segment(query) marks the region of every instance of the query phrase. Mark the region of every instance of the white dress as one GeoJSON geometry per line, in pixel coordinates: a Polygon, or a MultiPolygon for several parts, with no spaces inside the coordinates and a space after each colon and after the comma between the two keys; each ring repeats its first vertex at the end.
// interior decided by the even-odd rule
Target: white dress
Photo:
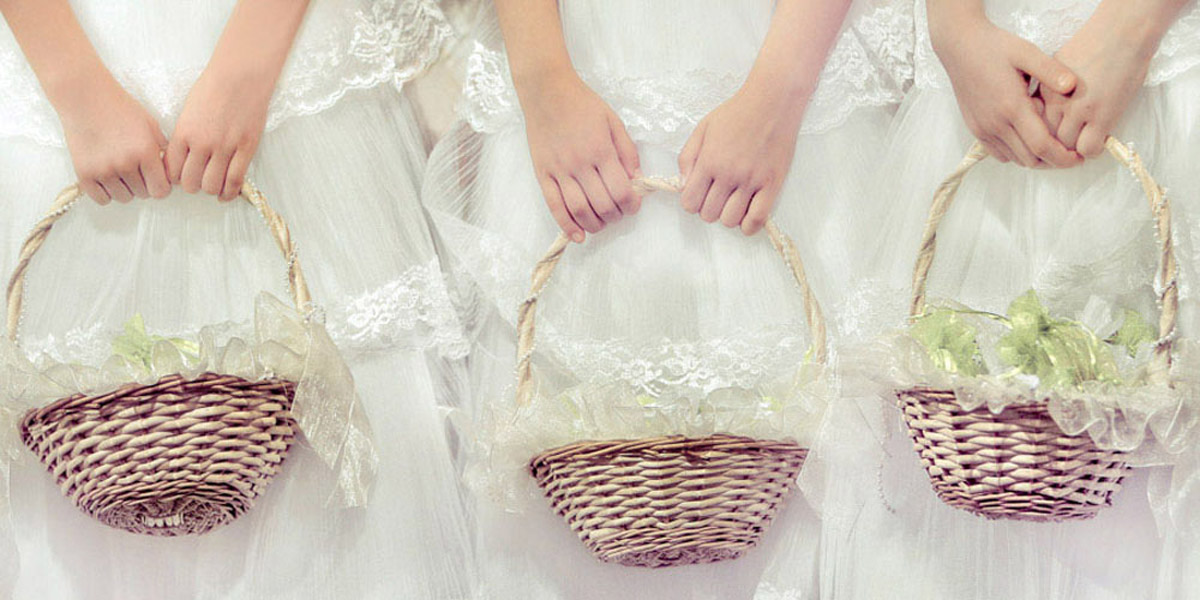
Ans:
{"type": "MultiPolygon", "coordinates": [[[[781,397],[784,418],[757,403],[769,383],[796,371],[811,340],[797,286],[765,237],[751,238],[682,212],[675,197],[660,192],[647,196],[641,211],[566,251],[538,305],[536,367],[547,402],[512,429],[516,310],[528,291],[530,271],[558,234],[534,177],[523,120],[496,28],[482,31],[476,51],[469,59],[460,121],[433,151],[423,194],[456,275],[461,273],[468,328],[474,335],[471,370],[474,409],[461,417],[468,454],[465,477],[474,491],[482,594],[494,598],[751,598],[778,537],[814,535],[818,526],[799,495],[793,495],[780,524],[768,531],[762,546],[731,562],[651,570],[598,563],[550,507],[520,466],[538,451],[581,439],[613,439],[679,433],[701,436],[719,430],[809,440],[824,397],[781,397]],[[719,405],[727,409],[716,424],[696,417],[719,405]]],[[[678,152],[701,119],[739,88],[755,59],[772,18],[774,2],[564,0],[559,3],[566,41],[576,71],[615,111],[638,146],[642,169],[648,176],[676,175],[678,152]]],[[[903,3],[856,2],[806,114],[791,171],[774,213],[779,226],[795,240],[813,286],[836,332],[845,290],[856,268],[854,248],[846,240],[864,200],[854,185],[874,166],[895,105],[899,103],[911,41],[892,22],[911,9],[903,3]]]]}
{"type": "MultiPolygon", "coordinates": [[[[290,226],[317,305],[350,368],[375,436],[379,473],[367,506],[344,510],[326,507],[321,482],[326,472],[305,441],[295,444],[281,474],[249,513],[228,526],[196,538],[150,538],[108,528],[72,508],[43,467],[23,448],[12,470],[12,510],[20,567],[0,577],[0,596],[24,598],[459,598],[470,596],[469,541],[439,405],[459,396],[466,345],[418,198],[426,152],[401,87],[436,58],[439,48],[452,32],[432,0],[331,0],[311,4],[271,103],[269,118],[250,176],[290,226]]],[[[55,228],[30,271],[22,340],[25,351],[63,361],[96,364],[108,355],[110,342],[127,319],[140,312],[152,333],[187,336],[208,324],[245,336],[257,294],[263,290],[287,299],[282,259],[256,212],[242,202],[220,206],[213,198],[176,191],[168,199],[102,207],[84,201],[55,228]]],[[[211,54],[236,1],[195,3],[81,2],[72,3],[86,33],[115,77],[170,132],[192,85],[211,54]]],[[[0,208],[0,264],[12,268],[19,243],[59,190],[75,180],[59,124],[7,27],[0,27],[0,208]]]]}
{"type": "MultiPolygon", "coordinates": [[[[846,399],[830,412],[801,485],[823,507],[824,526],[819,551],[821,598],[1186,598],[1196,593],[1183,591],[1200,556],[1173,532],[1186,524],[1184,496],[1170,488],[1168,467],[1134,469],[1109,507],[1092,520],[1058,524],[986,520],[946,506],[935,497],[890,396],[846,380],[846,399]],[[1179,511],[1174,521],[1161,518],[1168,503],[1179,511]]],[[[1140,187],[1126,169],[1106,154],[1073,170],[1027,170],[989,160],[970,171],[941,227],[929,283],[930,295],[1002,314],[1010,301],[1031,287],[1058,313],[1077,319],[1090,300],[1154,313],[1156,250],[1150,211],[1140,187]]],[[[896,117],[875,194],[890,200],[870,229],[885,233],[876,240],[867,309],[879,329],[900,326],[906,314],[910,280],[922,229],[935,189],[960,161],[973,140],[960,115],[950,83],[930,45],[924,1],[916,1],[915,83],[896,117]]],[[[1189,5],[1161,43],[1144,86],[1113,134],[1133,146],[1172,200],[1182,302],[1180,338],[1197,333],[1197,204],[1200,194],[1194,163],[1200,154],[1200,8],[1189,5]]],[[[1061,47],[1092,13],[1097,1],[986,2],[991,21],[1051,52],[1061,47]]],[[[873,365],[858,365],[858,374],[869,379],[873,365]]]]}

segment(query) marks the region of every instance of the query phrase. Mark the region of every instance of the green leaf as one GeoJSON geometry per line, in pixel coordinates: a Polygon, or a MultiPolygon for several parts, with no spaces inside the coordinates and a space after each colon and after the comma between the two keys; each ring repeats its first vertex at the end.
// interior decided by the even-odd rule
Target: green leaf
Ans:
{"type": "Polygon", "coordinates": [[[976,341],[976,329],[967,322],[962,315],[952,309],[934,308],[917,318],[910,328],[910,335],[924,347],[933,363],[943,370],[968,376],[974,376],[983,372],[983,367],[980,349],[976,341]]]}
{"type": "Polygon", "coordinates": [[[1136,356],[1138,350],[1141,345],[1155,342],[1157,338],[1157,331],[1141,314],[1133,310],[1125,309],[1123,321],[1119,329],[1105,341],[1112,345],[1125,348],[1130,357],[1136,356]]]}
{"type": "Polygon", "coordinates": [[[1034,292],[1030,291],[1015,300],[1007,310],[1012,326],[1011,330],[999,340],[997,349],[1000,360],[1014,368],[1017,373],[1036,376],[1040,385],[1051,387],[1077,387],[1088,381],[1120,382],[1120,377],[1111,348],[1080,323],[1051,317],[1034,292]]]}
{"type": "Polygon", "coordinates": [[[114,339],[112,343],[112,350],[114,354],[143,367],[147,370],[151,369],[153,348],[158,342],[166,341],[176,348],[183,355],[194,359],[199,358],[200,348],[197,342],[180,338],[166,338],[148,335],[143,317],[138,313],[124,323],[123,334],[114,339]]]}

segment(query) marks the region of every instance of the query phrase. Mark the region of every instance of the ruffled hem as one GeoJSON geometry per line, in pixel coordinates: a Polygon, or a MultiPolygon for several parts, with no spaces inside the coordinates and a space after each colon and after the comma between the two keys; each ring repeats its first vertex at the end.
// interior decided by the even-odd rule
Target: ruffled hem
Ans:
{"type": "MultiPolygon", "coordinates": [[[[822,367],[810,363],[793,376],[753,388],[725,388],[706,394],[649,395],[643,390],[621,383],[584,383],[557,394],[544,394],[539,387],[528,405],[519,407],[509,399],[486,407],[479,427],[458,423],[472,440],[474,458],[465,475],[467,485],[507,510],[520,512],[541,495],[528,472],[528,461],[534,456],[550,449],[585,440],[641,439],[671,435],[703,437],[720,433],[763,439],[794,441],[807,448],[811,444],[825,407],[836,392],[822,367]]],[[[452,418],[460,422],[466,417],[457,415],[452,418]]]]}
{"type": "Polygon", "coordinates": [[[45,353],[29,358],[13,341],[0,341],[0,354],[4,399],[0,407],[0,461],[18,459],[23,446],[17,433],[22,412],[77,394],[99,395],[133,382],[148,385],[176,373],[190,379],[208,372],[234,376],[251,381],[278,378],[296,383],[292,412],[307,442],[331,471],[337,472],[336,489],[328,491],[331,502],[347,507],[365,504],[376,470],[377,457],[350,372],[321,323],[303,315],[265,292],[256,299],[254,333],[245,337],[231,336],[226,328],[203,328],[198,334],[191,349],[169,340],[148,341],[137,361],[115,353],[97,365],[62,362],[45,353]]]}
{"type": "Polygon", "coordinates": [[[845,376],[866,384],[881,386],[875,393],[882,398],[895,398],[895,391],[916,388],[944,389],[952,391],[959,406],[969,411],[985,408],[995,415],[1012,406],[1044,404],[1063,432],[1072,436],[1088,435],[1099,448],[1129,453],[1131,463],[1140,466],[1171,464],[1179,454],[1194,446],[1200,433],[1200,345],[1189,342],[1176,342],[1169,378],[1171,385],[1118,385],[1089,382],[1079,389],[1038,389],[1036,382],[1016,377],[989,375],[966,377],[945,371],[933,364],[923,346],[905,334],[898,333],[851,351],[852,356],[842,356],[848,371],[845,376]]]}

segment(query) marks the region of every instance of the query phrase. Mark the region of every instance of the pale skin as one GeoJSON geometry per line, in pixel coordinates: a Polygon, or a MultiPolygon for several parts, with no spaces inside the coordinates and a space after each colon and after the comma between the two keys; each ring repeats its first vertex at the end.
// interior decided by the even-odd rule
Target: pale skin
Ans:
{"type": "Polygon", "coordinates": [[[994,157],[1003,162],[1015,162],[1026,167],[1052,166],[1069,167],[1082,163],[1082,157],[1059,141],[1044,120],[1042,100],[1028,96],[1028,78],[1037,78],[1042,90],[1063,94],[1070,94],[1077,85],[1076,73],[1029,42],[996,26],[987,19],[982,0],[928,0],[927,9],[930,35],[933,47],[951,80],[965,122],[972,133],[994,157]]]}
{"type": "Polygon", "coordinates": [[[1055,54],[1055,58],[1071,69],[1079,77],[1076,89],[1068,95],[1043,90],[1046,123],[1065,146],[1088,158],[1099,156],[1104,150],[1104,141],[1112,132],[1126,110],[1143,85],[1151,60],[1161,40],[1189,0],[1140,0],[1136,2],[1104,0],[1080,30],[1055,54]]]}
{"type": "MultiPolygon", "coordinates": [[[[762,49],[742,89],[702,120],[681,153],[679,167],[686,180],[681,201],[686,211],[753,235],[766,223],[788,171],[805,108],[848,7],[848,0],[811,1],[779,0],[762,49]]],[[[613,110],[581,81],[570,63],[555,1],[495,0],[516,88],[526,119],[526,130],[536,174],[548,207],[559,226],[575,243],[640,209],[640,199],[632,190],[631,179],[641,174],[636,147],[613,110]]]]}
{"type": "Polygon", "coordinates": [[[98,203],[127,202],[136,197],[166,197],[173,183],[190,192],[203,191],[228,201],[237,196],[264,128],[269,100],[307,6],[304,0],[243,0],[237,4],[208,65],[190,93],[169,142],[149,112],[122,88],[99,58],[66,0],[0,0],[0,10],[60,118],[81,190],[98,203]]]}

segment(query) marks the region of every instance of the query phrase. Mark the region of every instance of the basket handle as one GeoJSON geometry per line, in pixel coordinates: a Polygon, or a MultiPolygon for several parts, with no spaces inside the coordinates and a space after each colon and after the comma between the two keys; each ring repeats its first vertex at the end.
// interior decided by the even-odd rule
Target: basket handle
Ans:
{"type": "MultiPolygon", "coordinates": [[[[7,293],[7,336],[16,343],[22,310],[25,277],[33,257],[42,246],[54,225],[61,218],[83,197],[78,185],[74,184],[60,192],[48,212],[35,226],[22,245],[17,264],[8,284],[7,293]]],[[[241,189],[240,197],[256,209],[264,219],[280,250],[289,264],[287,273],[290,291],[296,308],[306,315],[311,308],[311,296],[297,256],[296,248],[287,225],[281,216],[272,209],[264,196],[253,183],[247,180],[241,189]]]]}
{"type": "MultiPolygon", "coordinates": [[[[1157,281],[1161,287],[1159,298],[1161,313],[1159,321],[1159,337],[1155,345],[1155,360],[1169,368],[1172,340],[1176,327],[1179,302],[1177,283],[1177,265],[1174,251],[1170,204],[1165,191],[1150,175],[1140,157],[1125,144],[1113,137],[1108,137],[1104,143],[1108,152],[1131,171],[1141,184],[1155,219],[1159,249],[1157,281]]],[[[916,317],[925,311],[927,277],[935,254],[938,227],[953,200],[966,173],[989,155],[978,140],[972,146],[962,161],[946,180],[941,183],[936,191],[925,226],[912,280],[912,297],[909,316],[916,317]]]]}
{"type": "MultiPolygon", "coordinates": [[[[537,263],[532,274],[529,294],[520,307],[517,322],[518,339],[517,350],[518,357],[516,399],[519,406],[527,405],[531,399],[533,391],[532,376],[532,360],[535,342],[535,314],[540,295],[571,240],[561,232],[546,253],[537,263]]],[[[815,361],[823,364],[827,356],[826,323],[819,304],[807,280],[801,258],[792,240],[780,230],[773,220],[767,220],[765,230],[772,244],[792,273],[804,298],[806,320],[813,337],[810,350],[815,361]]],[[[639,177],[632,182],[635,192],[642,194],[660,191],[677,194],[682,190],[683,184],[681,178],[639,177]]]]}

